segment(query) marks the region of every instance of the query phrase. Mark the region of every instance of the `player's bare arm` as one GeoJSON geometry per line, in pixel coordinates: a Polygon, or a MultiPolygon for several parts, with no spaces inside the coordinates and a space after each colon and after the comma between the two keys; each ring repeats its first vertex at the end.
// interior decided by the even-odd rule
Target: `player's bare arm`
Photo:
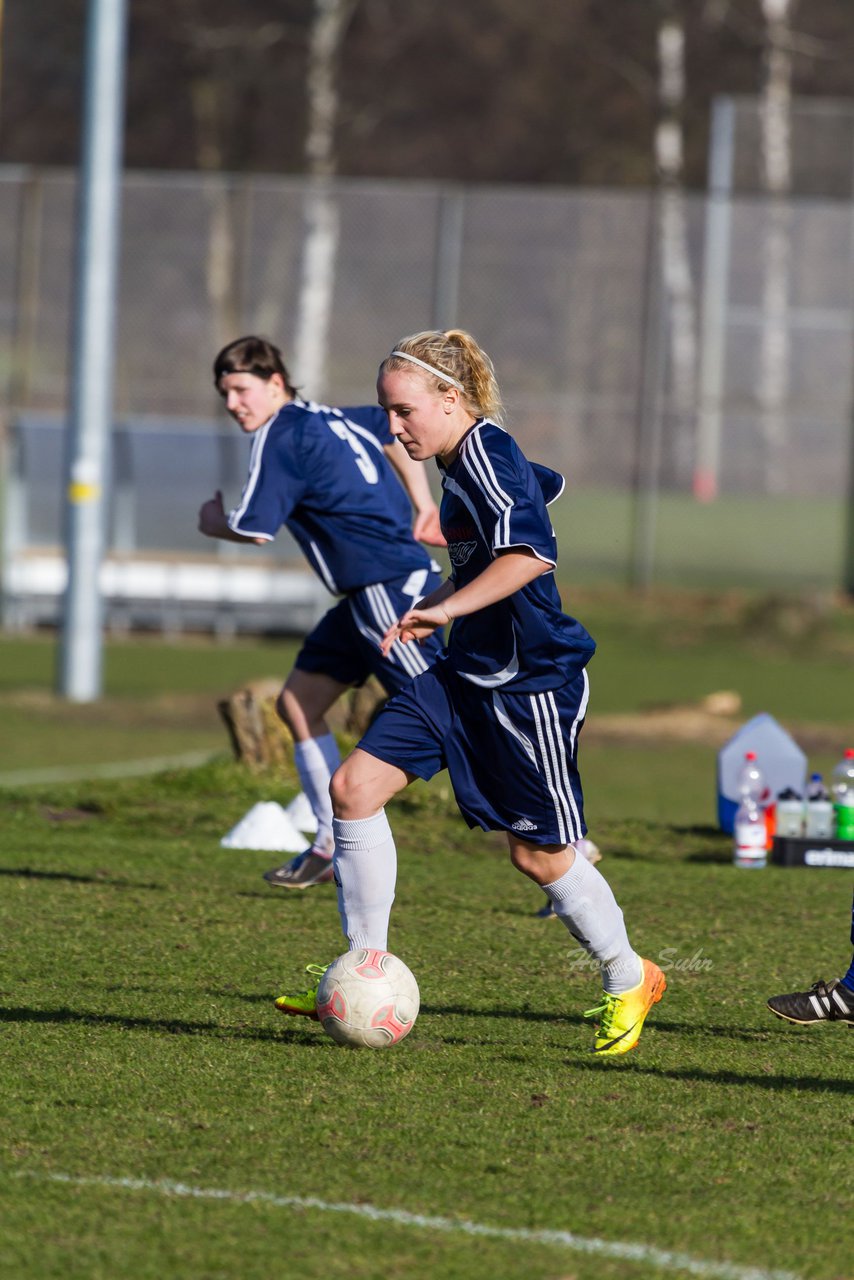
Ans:
{"type": "Polygon", "coordinates": [[[223,503],[222,493],[218,490],[213,498],[206,501],[200,509],[198,519],[198,528],[201,533],[209,537],[241,543],[252,542],[263,545],[266,540],[262,538],[252,538],[234,532],[229,526],[223,503]]]}
{"type": "Polygon", "coordinates": [[[438,628],[449,624],[456,618],[476,612],[514,593],[553,567],[525,547],[499,553],[486,570],[461,589],[451,590],[439,602],[435,599],[437,592],[404,615],[385,633],[382,650],[387,653],[394,641],[399,639],[405,644],[412,640],[421,641],[438,628]]]}
{"type": "Polygon", "coordinates": [[[399,442],[382,446],[387,458],[395,470],[409,497],[415,510],[415,517],[413,525],[413,536],[419,541],[432,546],[442,547],[447,545],[441,531],[438,507],[431,492],[424,463],[410,458],[399,442]]]}

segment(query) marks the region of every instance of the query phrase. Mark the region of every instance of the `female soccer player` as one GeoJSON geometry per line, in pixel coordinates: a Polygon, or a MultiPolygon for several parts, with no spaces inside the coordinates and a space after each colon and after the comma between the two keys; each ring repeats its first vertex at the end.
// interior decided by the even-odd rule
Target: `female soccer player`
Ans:
{"type": "MultiPolygon", "coordinates": [[[[666,984],[661,969],[632,950],[620,909],[606,880],[572,845],[586,834],[576,757],[588,699],[587,663],[596,646],[581,624],[563,612],[554,579],[556,543],[545,503],[562,489],[562,477],[528,462],[511,436],[500,426],[501,402],[491,362],[469,334],[454,330],[416,334],[399,342],[380,367],[377,398],[388,414],[391,432],[413,460],[437,459],[442,479],[441,523],[452,566],[452,578],[405,612],[386,631],[382,648],[391,653],[398,644],[425,644],[450,623],[448,650],[406,689],[392,698],[332,779],[336,874],[343,931],[351,948],[387,949],[387,932],[396,879],[396,849],[383,806],[412,781],[448,768],[459,808],[470,826],[506,831],[512,864],[542,887],[567,929],[599,964],[604,988],[601,1003],[588,1013],[600,1020],[592,1051],[601,1056],[621,1054],[635,1045],[650,1007],[661,998],[666,984]]],[[[316,1016],[316,988],[303,995],[276,1000],[280,1011],[316,1016]]]]}
{"type": "Polygon", "coordinates": [[[387,414],[377,406],[341,409],[303,401],[291,381],[279,350],[267,340],[250,335],[230,343],[214,359],[214,382],[232,418],[253,439],[249,472],[239,505],[227,516],[220,492],[201,506],[198,529],[205,535],[233,541],[264,543],[272,540],[285,524],[328,589],[344,599],[324,616],[306,639],[280,695],[277,709],[294,736],[296,769],[319,826],[310,850],[264,876],[272,885],[300,889],[331,879],[333,843],[329,781],[341,758],[324,716],[347,687],[361,684],[372,672],[389,694],[400,690],[427,667],[443,646],[437,634],[424,651],[399,643],[383,645],[383,635],[397,616],[441,581],[439,569],[418,541],[444,546],[424,464],[412,460],[389,432],[387,414]]]}

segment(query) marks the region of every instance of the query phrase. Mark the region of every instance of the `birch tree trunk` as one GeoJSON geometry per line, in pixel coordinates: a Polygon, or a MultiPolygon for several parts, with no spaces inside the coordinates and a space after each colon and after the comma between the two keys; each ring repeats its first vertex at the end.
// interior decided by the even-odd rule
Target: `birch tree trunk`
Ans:
{"type": "Polygon", "coordinates": [[[220,105],[216,74],[213,70],[209,75],[199,75],[191,82],[190,91],[196,124],[198,168],[203,171],[202,190],[208,212],[205,263],[205,278],[210,324],[209,348],[214,351],[238,331],[239,313],[234,291],[235,269],[235,241],[234,212],[229,180],[224,174],[218,115],[220,105]]]}
{"type": "Polygon", "coordinates": [[[685,95],[684,28],[671,3],[667,3],[658,31],[659,117],[655,139],[655,157],[659,180],[659,228],[665,305],[668,313],[667,335],[671,376],[671,401],[676,419],[674,454],[678,469],[690,473],[693,461],[693,443],[688,433],[694,416],[697,356],[696,319],[696,301],[689,254],[686,201],[682,182],[683,146],[681,115],[685,95]]]}
{"type": "Polygon", "coordinates": [[[790,337],[789,318],[791,263],[791,214],[789,202],[791,183],[791,96],[792,59],[790,45],[790,21],[796,0],[761,0],[766,24],[766,49],[763,87],[760,102],[760,132],[763,185],[768,194],[766,227],[763,245],[763,290],[758,395],[762,438],[765,456],[765,483],[768,493],[781,493],[786,485],[787,410],[789,394],[790,337]]]}
{"type": "Polygon", "coordinates": [[[357,0],[314,0],[314,17],[310,40],[307,84],[309,117],[305,150],[310,179],[304,206],[304,236],[294,355],[295,377],[319,397],[325,389],[330,322],[339,236],[339,211],[332,183],[336,169],[335,129],[338,106],[338,95],[335,72],[341,42],[357,0]]]}

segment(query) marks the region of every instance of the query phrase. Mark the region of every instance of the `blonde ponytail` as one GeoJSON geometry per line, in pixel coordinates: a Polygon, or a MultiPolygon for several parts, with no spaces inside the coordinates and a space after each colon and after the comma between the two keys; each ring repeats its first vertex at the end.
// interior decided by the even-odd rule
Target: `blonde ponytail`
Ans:
{"type": "Polygon", "coordinates": [[[463,406],[476,417],[487,417],[500,423],[503,416],[501,397],[492,362],[471,335],[463,330],[454,329],[446,331],[426,331],[412,335],[396,343],[392,352],[380,367],[389,371],[411,370],[413,363],[425,370],[428,377],[434,378],[439,391],[455,385],[460,389],[463,406]]]}

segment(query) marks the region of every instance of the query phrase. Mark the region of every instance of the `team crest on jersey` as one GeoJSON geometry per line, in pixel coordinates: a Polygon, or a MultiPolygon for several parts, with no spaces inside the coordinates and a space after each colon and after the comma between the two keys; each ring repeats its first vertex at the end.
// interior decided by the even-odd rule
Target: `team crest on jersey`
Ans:
{"type": "Polygon", "coordinates": [[[449,559],[454,567],[460,567],[466,564],[475,550],[477,544],[475,540],[461,542],[449,542],[448,547],[449,559]]]}

